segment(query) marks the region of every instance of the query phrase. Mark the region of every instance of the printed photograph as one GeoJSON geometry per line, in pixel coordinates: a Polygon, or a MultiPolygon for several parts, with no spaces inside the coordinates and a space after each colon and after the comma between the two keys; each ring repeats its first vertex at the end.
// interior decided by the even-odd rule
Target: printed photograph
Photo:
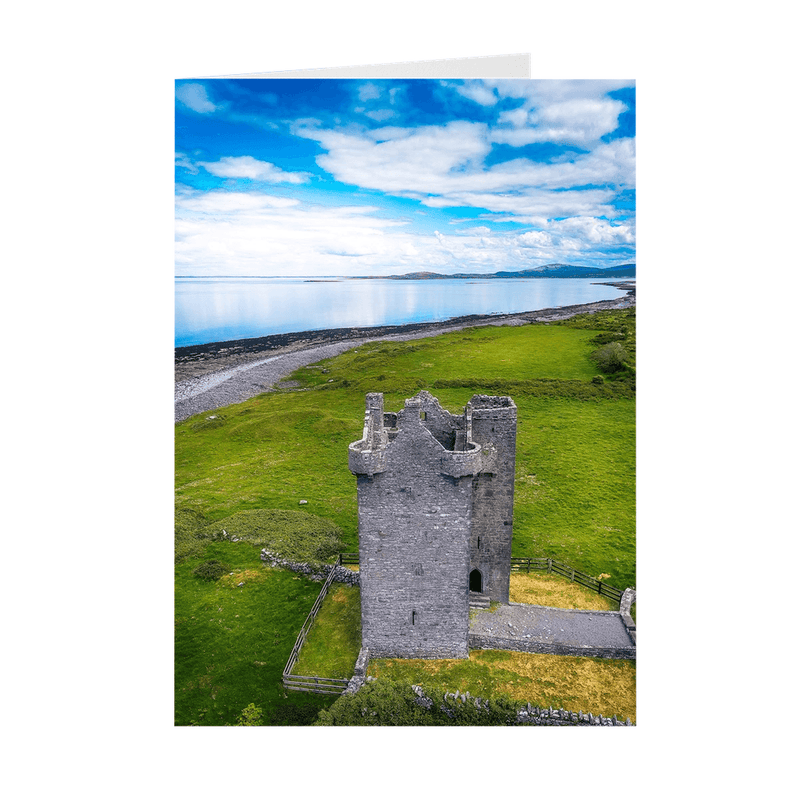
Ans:
{"type": "Polygon", "coordinates": [[[636,726],[636,89],[634,80],[216,78],[175,83],[175,726],[636,726]]]}

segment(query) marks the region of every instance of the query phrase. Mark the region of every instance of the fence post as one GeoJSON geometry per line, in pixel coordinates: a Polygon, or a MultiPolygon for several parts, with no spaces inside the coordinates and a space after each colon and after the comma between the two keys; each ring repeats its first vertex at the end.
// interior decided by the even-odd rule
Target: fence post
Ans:
{"type": "Polygon", "coordinates": [[[552,571],[552,559],[550,558],[547,559],[548,567],[548,573],[551,573],[552,571]]]}

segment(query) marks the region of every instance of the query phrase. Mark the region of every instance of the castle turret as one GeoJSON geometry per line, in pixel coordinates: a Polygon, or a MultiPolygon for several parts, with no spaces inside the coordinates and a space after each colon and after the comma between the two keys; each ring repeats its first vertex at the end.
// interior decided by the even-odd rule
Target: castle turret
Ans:
{"type": "Polygon", "coordinates": [[[492,601],[508,603],[512,545],[517,413],[517,409],[511,398],[476,395],[467,403],[466,414],[470,438],[487,450],[492,450],[491,465],[487,457],[487,467],[473,480],[473,510],[470,543],[470,589],[488,595],[492,601]]]}

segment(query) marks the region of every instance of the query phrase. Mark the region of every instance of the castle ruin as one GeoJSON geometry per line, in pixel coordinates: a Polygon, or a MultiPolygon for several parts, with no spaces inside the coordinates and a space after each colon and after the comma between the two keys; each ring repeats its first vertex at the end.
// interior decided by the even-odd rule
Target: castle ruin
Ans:
{"type": "Polygon", "coordinates": [[[421,391],[397,413],[384,413],[382,393],[367,394],[363,438],[349,446],[349,468],[357,476],[362,630],[362,643],[372,657],[429,658],[467,658],[470,593],[478,593],[494,601],[508,603],[512,536],[517,410],[510,397],[472,396],[462,415],[451,415],[428,391],[421,391]]]}

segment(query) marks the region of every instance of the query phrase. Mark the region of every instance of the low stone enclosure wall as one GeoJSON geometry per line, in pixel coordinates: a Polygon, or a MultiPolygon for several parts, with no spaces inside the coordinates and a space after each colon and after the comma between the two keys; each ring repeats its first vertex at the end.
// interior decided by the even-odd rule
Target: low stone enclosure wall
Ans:
{"type": "Polygon", "coordinates": [[[636,646],[615,648],[605,647],[581,647],[552,643],[537,642],[533,643],[500,637],[469,634],[468,643],[470,650],[476,649],[499,650],[534,653],[611,659],[619,659],[636,660],[636,646]]]}
{"type": "MultiPolygon", "coordinates": [[[[566,709],[541,708],[528,703],[519,709],[516,715],[515,724],[522,725],[551,726],[633,726],[629,718],[624,721],[618,720],[616,716],[609,718],[589,713],[567,711],[566,709]]],[[[472,703],[476,708],[488,710],[489,705],[487,700],[471,696],[469,692],[463,693],[457,691],[452,693],[448,692],[443,695],[441,709],[447,713],[454,705],[472,703]]],[[[418,698],[415,702],[420,706],[429,709],[433,706],[434,702],[424,691],[421,686],[413,685],[412,689],[418,698]]]]}

